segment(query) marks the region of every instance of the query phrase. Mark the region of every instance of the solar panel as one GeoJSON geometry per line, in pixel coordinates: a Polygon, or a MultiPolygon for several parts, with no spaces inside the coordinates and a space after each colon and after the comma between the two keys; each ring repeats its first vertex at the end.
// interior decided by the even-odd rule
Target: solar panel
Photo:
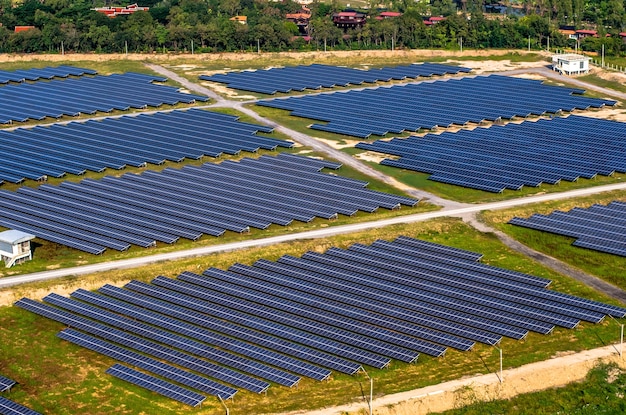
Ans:
{"type": "Polygon", "coordinates": [[[166,378],[212,395],[219,396],[223,399],[230,399],[236,394],[237,390],[210,380],[206,378],[145,356],[89,335],[77,331],[73,329],[65,329],[58,334],[58,337],[78,345],[135,366],[152,372],[166,378]]]}
{"type": "Polygon", "coordinates": [[[121,169],[128,165],[139,167],[149,163],[161,163],[167,161],[180,161],[185,158],[196,159],[206,156],[217,157],[225,153],[235,155],[243,151],[255,152],[261,149],[272,150],[293,147],[292,142],[261,136],[257,132],[272,132],[271,127],[239,122],[238,117],[197,109],[191,109],[132,116],[73,122],[61,125],[41,126],[26,129],[22,128],[0,132],[0,140],[7,145],[12,145],[11,157],[5,154],[0,155],[0,179],[19,183],[27,178],[38,180],[45,176],[60,177],[66,174],[82,175],[87,171],[100,172],[107,168],[121,169]]]}
{"type": "Polygon", "coordinates": [[[40,413],[33,410],[22,405],[12,401],[4,397],[0,396],[0,414],[7,415],[40,415],[40,413]]]}
{"type": "Polygon", "coordinates": [[[319,94],[257,101],[257,105],[292,111],[292,115],[321,121],[327,124],[312,124],[310,128],[361,137],[371,134],[380,135],[440,127],[446,128],[455,125],[464,125],[470,122],[492,121],[520,116],[525,117],[531,114],[539,115],[577,109],[597,108],[607,105],[615,105],[616,101],[595,99],[572,95],[576,90],[569,88],[547,86],[533,80],[494,75],[457,78],[388,87],[369,88],[339,93],[319,94]]]}
{"type": "MultiPolygon", "coordinates": [[[[104,332],[111,336],[115,333],[114,329],[100,325],[77,315],[73,313],[79,313],[125,331],[125,340],[133,338],[127,333],[132,333],[167,345],[236,369],[240,371],[290,387],[294,386],[300,381],[299,377],[248,359],[214,348],[202,343],[148,325],[122,318],[112,313],[53,294],[49,294],[44,300],[59,307],[72,311],[72,313],[44,304],[24,298],[17,301],[15,305],[29,311],[93,334],[99,335],[104,332]]],[[[234,383],[237,386],[246,387],[234,383]]]]}
{"type": "Polygon", "coordinates": [[[622,209],[623,204],[617,201],[613,201],[607,205],[594,205],[587,209],[575,208],[567,212],[556,211],[546,215],[533,215],[527,219],[515,217],[507,223],[575,238],[577,240],[571,245],[626,257],[626,239],[623,235],[626,231],[626,210],[622,209]]]}
{"type": "Polygon", "coordinates": [[[394,209],[401,205],[413,206],[419,201],[407,197],[392,195],[366,189],[364,182],[323,173],[320,169],[340,167],[335,163],[291,155],[244,160],[238,162],[208,163],[200,167],[188,166],[178,169],[169,168],[160,172],[146,171],[142,174],[126,174],[119,177],[107,176],[100,180],[86,179],[78,183],[65,182],[58,186],[42,185],[37,188],[22,187],[15,192],[0,191],[0,225],[34,234],[41,238],[96,254],[112,249],[123,251],[134,245],[145,247],[154,246],[157,242],[174,243],[181,237],[196,241],[203,235],[220,236],[227,231],[248,232],[251,227],[265,229],[274,224],[287,226],[294,220],[308,222],[317,217],[332,219],[340,214],[352,215],[359,211],[373,212],[380,208],[394,209]]]}
{"type": "Polygon", "coordinates": [[[65,78],[72,76],[97,75],[97,71],[89,69],[61,65],[63,66],[26,69],[23,69],[11,71],[0,71],[0,83],[5,84],[11,82],[19,82],[45,80],[49,80],[57,77],[60,78],[65,78]]]}
{"type": "Polygon", "coordinates": [[[0,375],[0,392],[3,392],[8,390],[17,383],[17,382],[4,376],[0,375]]]}
{"type": "Polygon", "coordinates": [[[507,189],[518,190],[525,186],[537,187],[543,184],[558,184],[561,180],[574,181],[580,177],[592,178],[599,174],[606,175],[626,171],[626,160],[623,156],[626,150],[626,123],[576,116],[570,116],[566,118],[542,119],[536,122],[527,122],[459,131],[454,133],[428,134],[423,137],[413,137],[357,144],[356,148],[394,155],[398,158],[382,160],[380,164],[430,174],[430,180],[493,192],[501,192],[507,189]],[[583,133],[588,140],[580,139],[583,133]]]}
{"type": "Polygon", "coordinates": [[[197,101],[207,101],[208,97],[181,93],[177,88],[154,84],[155,80],[162,82],[166,79],[147,75],[130,73],[103,76],[84,77],[60,80],[54,79],[47,82],[39,82],[32,84],[12,84],[0,88],[0,102],[20,102],[17,111],[15,105],[0,105],[0,123],[23,122],[30,119],[39,120],[49,117],[58,118],[65,116],[76,116],[80,114],[93,114],[97,112],[110,112],[114,110],[128,110],[132,108],[142,109],[149,106],[158,107],[165,104],[174,105],[180,103],[193,103],[197,101]]]}
{"type": "Polygon", "coordinates": [[[125,381],[139,386],[193,407],[199,406],[207,397],[199,394],[158,378],[146,374],[116,363],[106,371],[106,373],[125,381]]]}
{"type": "Polygon", "coordinates": [[[425,63],[365,70],[317,64],[306,66],[302,65],[282,68],[272,68],[265,70],[231,72],[209,76],[205,75],[199,76],[201,80],[224,83],[230,88],[235,89],[266,94],[285,93],[307,89],[319,89],[323,87],[330,87],[356,85],[366,82],[370,83],[382,81],[401,80],[409,78],[430,77],[434,75],[455,74],[469,72],[469,68],[425,62],[425,63]]]}

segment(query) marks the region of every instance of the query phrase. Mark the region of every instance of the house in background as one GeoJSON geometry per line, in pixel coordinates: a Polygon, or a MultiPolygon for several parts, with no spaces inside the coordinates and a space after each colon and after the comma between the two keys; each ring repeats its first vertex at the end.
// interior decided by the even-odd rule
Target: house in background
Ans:
{"type": "Polygon", "coordinates": [[[32,254],[30,242],[36,236],[17,230],[8,230],[0,233],[0,258],[5,262],[5,266],[8,268],[12,266],[32,259],[32,254]]]}
{"type": "Polygon", "coordinates": [[[286,20],[290,21],[296,24],[298,27],[300,34],[304,34],[308,33],[308,28],[310,21],[311,17],[311,13],[310,9],[303,5],[300,10],[294,13],[290,13],[286,14],[286,20]]]}
{"type": "Polygon", "coordinates": [[[345,11],[341,12],[332,14],[332,20],[335,25],[340,28],[345,29],[352,29],[364,26],[366,22],[366,14],[361,12],[351,11],[345,11]]]}
{"type": "Polygon", "coordinates": [[[120,15],[129,15],[138,11],[148,11],[150,7],[144,7],[140,6],[136,3],[126,6],[112,6],[102,7],[91,9],[104,14],[111,18],[114,18],[120,15]]]}

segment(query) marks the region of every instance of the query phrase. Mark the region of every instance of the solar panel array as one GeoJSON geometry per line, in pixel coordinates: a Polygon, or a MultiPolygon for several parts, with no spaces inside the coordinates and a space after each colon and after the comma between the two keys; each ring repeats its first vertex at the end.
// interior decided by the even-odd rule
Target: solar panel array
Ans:
{"type": "Polygon", "coordinates": [[[574,208],[567,212],[555,211],[547,215],[535,214],[528,218],[515,217],[508,222],[510,224],[552,233],[569,237],[576,238],[576,241],[571,245],[626,257],[626,202],[614,201],[606,205],[595,204],[588,208],[574,208]]]}
{"type": "Polygon", "coordinates": [[[389,141],[378,140],[372,143],[358,143],[357,148],[398,156],[398,159],[384,159],[380,164],[431,174],[430,180],[498,193],[506,189],[518,190],[525,186],[539,187],[542,183],[557,184],[562,180],[575,181],[580,177],[591,179],[598,174],[608,176],[616,172],[626,173],[626,123],[579,116],[570,116],[566,118],[542,119],[536,122],[527,121],[520,124],[494,125],[490,127],[437,134],[428,134],[423,137],[396,138],[389,141]]]}
{"type": "Polygon", "coordinates": [[[166,104],[193,103],[197,101],[208,101],[207,97],[179,92],[179,88],[152,83],[156,81],[162,82],[167,79],[149,75],[134,73],[125,73],[106,76],[98,76],[66,79],[55,79],[48,82],[25,83],[8,85],[0,89],[0,123],[23,122],[30,120],[42,120],[48,117],[57,118],[117,110],[125,111],[134,108],[158,107],[166,104]]]}
{"type": "Polygon", "coordinates": [[[87,170],[101,172],[106,168],[121,169],[128,165],[142,168],[147,163],[160,164],[167,161],[180,162],[186,158],[199,159],[205,156],[218,157],[224,154],[236,155],[242,151],[255,152],[261,149],[273,150],[279,147],[292,148],[292,142],[256,135],[257,132],[271,133],[272,128],[237,121],[237,116],[195,109],[181,111],[163,112],[150,115],[146,114],[105,119],[100,121],[73,122],[65,125],[41,126],[30,128],[19,128],[12,131],[0,131],[0,143],[8,150],[0,154],[0,181],[19,183],[26,179],[41,180],[47,176],[60,178],[66,174],[84,174],[87,170]]]}
{"type": "Polygon", "coordinates": [[[263,70],[231,72],[225,74],[201,75],[199,79],[227,84],[230,88],[247,91],[268,94],[273,94],[280,92],[302,91],[308,89],[330,88],[339,86],[358,85],[365,83],[371,83],[411,78],[439,76],[450,74],[466,73],[472,71],[468,68],[427,62],[420,64],[416,64],[365,70],[317,64],[296,66],[263,70]]]}
{"type": "MultiPolygon", "coordinates": [[[[201,275],[185,271],[175,279],[158,276],[149,283],[130,281],[123,289],[106,284],[95,293],[79,289],[68,298],[49,293],[41,302],[21,298],[15,305],[72,327],[61,332],[60,337],[195,389],[198,375],[172,371],[170,364],[205,375],[211,378],[256,392],[266,391],[269,384],[261,379],[288,386],[296,385],[301,376],[319,380],[327,379],[335,371],[352,375],[366,365],[384,369],[393,358],[408,363],[416,361],[421,353],[441,357],[449,347],[469,351],[477,341],[494,346],[505,336],[521,340],[530,331],[547,334],[557,326],[573,329],[582,320],[598,324],[607,314],[619,318],[626,316],[626,309],[549,290],[549,280],[516,271],[480,264],[481,254],[400,236],[393,242],[379,240],[369,246],[356,244],[347,249],[331,248],[324,254],[309,252],[300,257],[284,256],[276,261],[259,260],[250,266],[235,263],[227,271],[211,267],[201,275]]],[[[213,395],[229,390],[215,382],[205,384],[204,389],[213,388],[213,395]]]]}
{"type": "Polygon", "coordinates": [[[97,71],[88,69],[62,65],[55,67],[35,68],[10,71],[6,71],[0,70],[0,84],[6,84],[10,82],[20,83],[28,81],[49,80],[55,78],[66,78],[72,76],[97,75],[97,71]]]}
{"type": "Polygon", "coordinates": [[[126,381],[137,385],[178,401],[194,407],[199,406],[206,398],[202,395],[194,392],[158,378],[143,373],[119,364],[115,364],[105,372],[106,373],[126,381]]]}
{"type": "Polygon", "coordinates": [[[16,384],[17,383],[13,380],[0,375],[0,392],[3,392],[8,390],[16,384]]]}
{"type": "Polygon", "coordinates": [[[10,400],[4,397],[0,396],[0,414],[5,415],[40,415],[39,413],[31,409],[10,400]]]}
{"type": "Polygon", "coordinates": [[[100,180],[86,179],[79,183],[65,182],[58,186],[42,185],[36,189],[23,187],[14,192],[0,190],[0,226],[34,234],[40,238],[94,254],[100,254],[108,248],[123,251],[134,245],[145,247],[155,246],[156,242],[175,243],[180,237],[195,240],[204,235],[221,236],[226,230],[240,233],[249,231],[250,227],[265,229],[274,224],[287,226],[294,220],[308,222],[317,217],[328,219],[337,218],[338,214],[353,215],[359,211],[374,212],[380,207],[394,209],[404,205],[413,206],[419,202],[415,199],[368,190],[366,182],[319,172],[324,167],[338,169],[340,164],[299,156],[282,154],[275,157],[264,156],[257,159],[244,158],[238,162],[226,161],[219,164],[209,163],[199,166],[186,166],[180,169],[169,168],[161,172],[147,171],[142,174],[126,174],[119,177],[108,176],[100,180]]]}
{"type": "Polygon", "coordinates": [[[491,121],[578,109],[599,108],[606,105],[615,105],[616,101],[582,97],[583,90],[543,85],[541,81],[494,75],[457,78],[415,84],[401,85],[327,94],[320,94],[258,101],[257,105],[292,111],[291,115],[326,122],[328,124],[312,124],[309,128],[363,138],[373,135],[381,135],[456,125],[464,125],[471,121],[477,123],[487,120],[491,121]]]}

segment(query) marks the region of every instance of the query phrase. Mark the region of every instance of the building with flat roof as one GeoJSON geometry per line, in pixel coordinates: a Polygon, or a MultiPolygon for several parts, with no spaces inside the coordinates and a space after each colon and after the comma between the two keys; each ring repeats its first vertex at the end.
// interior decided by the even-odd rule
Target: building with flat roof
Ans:
{"type": "Polygon", "coordinates": [[[30,243],[30,241],[37,236],[17,230],[8,230],[0,233],[0,258],[5,262],[5,266],[8,268],[12,266],[32,259],[32,253],[30,243]]]}
{"type": "Polygon", "coordinates": [[[590,58],[583,55],[575,54],[558,54],[552,56],[552,69],[566,75],[575,75],[587,73],[589,72],[589,66],[590,58]]]}

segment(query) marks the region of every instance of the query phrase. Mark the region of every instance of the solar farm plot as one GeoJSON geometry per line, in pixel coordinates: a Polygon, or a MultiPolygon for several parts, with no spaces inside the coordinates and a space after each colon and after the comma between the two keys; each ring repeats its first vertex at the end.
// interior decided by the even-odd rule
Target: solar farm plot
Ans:
{"type": "Polygon", "coordinates": [[[365,70],[317,64],[249,71],[229,72],[225,74],[201,75],[199,79],[227,84],[229,88],[272,95],[279,92],[286,93],[308,89],[318,89],[387,81],[411,79],[422,77],[430,77],[471,72],[469,68],[427,62],[420,64],[416,64],[365,70]]]}
{"type": "Polygon", "coordinates": [[[20,128],[10,131],[0,131],[0,143],[11,150],[0,153],[0,181],[19,183],[27,179],[42,180],[48,177],[62,177],[68,174],[80,175],[88,171],[101,172],[106,169],[121,169],[127,166],[142,167],[148,164],[161,164],[167,161],[179,162],[185,159],[199,159],[205,156],[218,157],[224,154],[237,155],[242,151],[255,152],[262,150],[274,150],[279,147],[292,148],[292,142],[256,135],[260,132],[267,133],[273,131],[269,127],[241,122],[235,116],[196,109],[103,119],[99,121],[73,122],[63,125],[39,126],[32,128],[20,128]]]}
{"type": "Polygon", "coordinates": [[[49,117],[54,118],[69,117],[100,112],[125,111],[133,108],[140,109],[185,103],[191,104],[197,101],[207,101],[209,97],[182,93],[175,87],[157,84],[153,82],[163,82],[167,79],[133,72],[106,76],[85,77],[66,79],[54,79],[48,82],[25,83],[6,85],[0,89],[0,123],[25,122],[29,120],[42,120],[49,117]]]}
{"type": "Polygon", "coordinates": [[[528,218],[515,217],[508,222],[510,224],[570,237],[577,239],[572,245],[575,246],[626,257],[626,202],[614,201],[606,205],[595,204],[588,208],[574,208],[567,212],[555,211],[547,215],[535,214],[528,218]]]}
{"type": "Polygon", "coordinates": [[[106,285],[94,292],[78,289],[67,298],[53,293],[48,295],[40,302],[21,298],[16,306],[72,327],[61,332],[60,337],[162,376],[173,374],[184,378],[187,386],[195,389],[196,376],[172,371],[171,364],[256,392],[262,392],[268,387],[259,378],[290,387],[296,384],[300,376],[324,381],[335,372],[355,374],[365,365],[384,369],[393,358],[411,364],[422,354],[441,357],[449,347],[464,351],[470,350],[478,342],[490,345],[498,344],[503,336],[521,340],[531,331],[548,335],[555,327],[574,328],[582,321],[600,323],[606,315],[618,318],[626,317],[626,309],[546,289],[551,280],[480,263],[481,254],[400,236],[393,242],[379,240],[369,246],[356,244],[346,249],[331,248],[325,254],[309,252],[299,257],[284,256],[275,261],[259,260],[250,266],[234,264],[227,270],[209,268],[201,274],[184,272],[175,279],[158,276],[149,283],[131,281],[122,288],[106,285]],[[159,365],[150,356],[164,360],[159,365]]]}
{"type": "Polygon", "coordinates": [[[326,124],[314,123],[309,128],[367,139],[371,135],[382,135],[457,125],[545,114],[615,105],[616,101],[582,97],[583,90],[545,85],[540,81],[494,75],[482,76],[456,78],[387,87],[369,88],[361,90],[262,100],[258,101],[257,105],[291,111],[291,115],[326,122],[326,124]]]}
{"type": "Polygon", "coordinates": [[[86,75],[96,75],[98,71],[82,68],[62,65],[55,67],[34,68],[9,71],[0,71],[0,84],[14,83],[18,83],[30,81],[47,80],[57,78],[78,77],[86,75]]]}
{"type": "Polygon", "coordinates": [[[246,233],[251,228],[266,229],[272,224],[287,226],[294,220],[308,222],[316,218],[333,219],[340,215],[355,215],[358,211],[373,212],[380,208],[395,209],[402,205],[415,206],[419,200],[368,190],[366,182],[320,172],[324,167],[338,169],[340,164],[299,156],[282,154],[275,157],[263,156],[257,159],[243,159],[239,162],[225,161],[220,164],[207,163],[201,166],[187,166],[180,169],[168,168],[161,172],[147,171],[142,174],[126,174],[119,177],[106,177],[100,180],[86,179],[79,183],[65,182],[58,186],[42,185],[36,189],[24,187],[15,192],[0,191],[0,226],[25,231],[44,239],[94,254],[102,254],[107,248],[123,251],[134,245],[151,248],[156,242],[173,243],[180,238],[195,240],[203,235],[220,236],[227,231],[246,233]]]}
{"type": "Polygon", "coordinates": [[[380,164],[431,174],[430,180],[497,193],[506,189],[519,190],[524,186],[538,187],[542,184],[558,184],[561,180],[575,181],[582,177],[588,179],[600,175],[609,176],[617,172],[626,173],[626,123],[572,115],[565,118],[542,119],[536,122],[525,121],[520,124],[493,125],[488,128],[480,128],[435,134],[428,134],[423,137],[395,138],[388,141],[379,140],[372,143],[360,142],[356,148],[393,155],[397,158],[385,158],[380,164]]]}

